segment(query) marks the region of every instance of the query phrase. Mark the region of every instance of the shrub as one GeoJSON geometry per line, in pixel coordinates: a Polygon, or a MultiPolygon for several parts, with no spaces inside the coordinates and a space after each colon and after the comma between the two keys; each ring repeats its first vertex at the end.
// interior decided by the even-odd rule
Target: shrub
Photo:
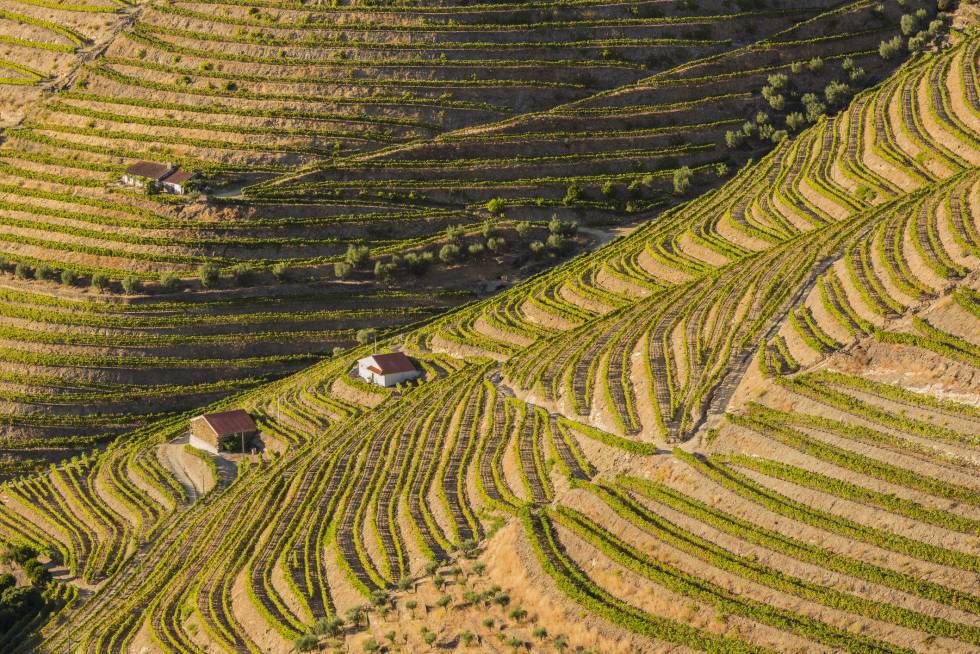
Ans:
{"type": "Polygon", "coordinates": [[[809,122],[817,122],[826,111],[826,105],[820,101],[817,95],[812,93],[809,93],[804,95],[801,99],[802,102],[806,111],[806,117],[809,122]]]}
{"type": "Polygon", "coordinates": [[[448,242],[456,244],[460,244],[465,236],[465,230],[462,225],[448,226],[445,233],[445,237],[448,242]]]}
{"type": "Polygon", "coordinates": [[[103,273],[94,273],[91,278],[91,286],[95,288],[100,291],[107,291],[110,285],[110,282],[107,276],[103,273]]]}
{"type": "Polygon", "coordinates": [[[220,270],[216,264],[210,262],[202,264],[198,267],[198,274],[201,284],[205,288],[211,288],[217,285],[219,280],[220,270]]]}
{"type": "Polygon", "coordinates": [[[769,86],[776,90],[786,87],[788,83],[788,76],[782,73],[768,75],[767,81],[769,86]]]}
{"type": "Polygon", "coordinates": [[[66,286],[75,286],[78,282],[79,277],[77,273],[73,270],[69,269],[65,269],[61,272],[60,279],[62,284],[66,286]]]}
{"type": "Polygon", "coordinates": [[[506,244],[505,238],[500,237],[489,238],[486,245],[486,247],[493,253],[497,254],[503,250],[506,244]]]}
{"type": "Polygon", "coordinates": [[[180,277],[174,272],[169,272],[162,275],[159,279],[159,285],[162,290],[169,292],[177,290],[180,284],[180,277]]]}
{"type": "Polygon", "coordinates": [[[530,251],[536,256],[541,255],[544,251],[546,246],[543,242],[539,240],[535,240],[530,243],[529,246],[530,251]]]}
{"type": "Polygon", "coordinates": [[[582,188],[577,185],[573,184],[567,187],[565,197],[563,198],[563,202],[566,206],[572,204],[577,201],[581,200],[584,194],[582,188]]]}
{"type": "Polygon", "coordinates": [[[689,189],[691,185],[692,170],[686,166],[675,170],[673,177],[673,183],[674,193],[677,195],[684,195],[689,189]]]}
{"type": "Polygon", "coordinates": [[[302,652],[308,652],[319,648],[319,640],[312,634],[307,633],[297,637],[294,641],[294,646],[297,651],[302,652]]]}
{"type": "Polygon", "coordinates": [[[610,181],[606,181],[601,188],[601,193],[606,197],[612,197],[615,193],[615,185],[610,181]]]}
{"type": "Polygon", "coordinates": [[[922,36],[918,35],[913,37],[908,40],[908,49],[910,53],[915,53],[919,52],[924,48],[926,44],[926,39],[922,36]]]}
{"type": "Polygon", "coordinates": [[[861,67],[854,67],[849,73],[849,79],[854,82],[859,82],[863,80],[866,76],[866,71],[861,67]]]}
{"type": "MultiPolygon", "coordinates": [[[[567,241],[559,234],[551,234],[547,239],[547,247],[552,250],[558,252],[562,252],[566,250],[568,246],[567,241]]],[[[532,252],[534,249],[532,243],[532,252]]]]}
{"type": "Polygon", "coordinates": [[[728,130],[725,135],[725,141],[728,148],[733,149],[739,148],[744,142],[745,137],[743,133],[732,130],[728,130]]]}
{"type": "Polygon", "coordinates": [[[404,256],[403,261],[407,269],[414,274],[421,275],[425,273],[431,265],[433,260],[433,256],[431,252],[423,252],[418,254],[414,253],[409,253],[404,256]]]}
{"type": "Polygon", "coordinates": [[[350,244],[345,255],[345,260],[351,267],[356,268],[365,265],[368,261],[370,257],[370,249],[366,246],[359,246],[352,244],[350,244]]]}
{"type": "Polygon", "coordinates": [[[903,44],[901,37],[896,35],[893,38],[886,41],[881,41],[879,47],[879,54],[883,60],[890,60],[898,56],[901,51],[903,44]]]}
{"type": "Polygon", "coordinates": [[[729,169],[728,165],[724,162],[718,162],[714,167],[716,175],[720,178],[725,178],[729,173],[729,169]]]}
{"type": "Polygon", "coordinates": [[[291,277],[291,270],[285,262],[278,262],[272,268],[272,274],[280,283],[289,281],[291,277]]]}
{"type": "Polygon", "coordinates": [[[785,130],[775,130],[771,135],[771,139],[774,144],[777,144],[784,140],[788,137],[788,132],[785,130]]]}
{"type": "Polygon", "coordinates": [[[527,238],[531,230],[531,224],[527,221],[521,221],[516,224],[515,229],[518,236],[523,239],[527,238]]]}
{"type": "Polygon", "coordinates": [[[362,328],[356,332],[355,337],[358,344],[365,345],[374,341],[377,337],[377,330],[374,328],[362,328]]]}
{"type": "Polygon", "coordinates": [[[334,276],[338,279],[344,279],[350,276],[354,268],[348,262],[335,262],[333,268],[334,276]]]}
{"type": "Polygon", "coordinates": [[[481,232],[484,238],[488,239],[496,235],[497,231],[497,225],[495,221],[491,219],[486,219],[483,223],[481,227],[481,232]]]}
{"type": "Polygon", "coordinates": [[[486,207],[487,211],[493,214],[501,214],[504,210],[505,206],[504,199],[497,197],[491,199],[487,202],[486,207]]]}
{"type": "Polygon", "coordinates": [[[135,294],[142,291],[142,283],[140,279],[134,275],[126,275],[121,281],[122,290],[127,294],[135,294]]]}
{"type": "Polygon", "coordinates": [[[796,131],[802,128],[806,123],[806,118],[801,112],[792,112],[786,116],[785,122],[788,128],[793,131],[796,131]]]}
{"type": "Polygon", "coordinates": [[[803,62],[796,61],[791,63],[790,69],[793,74],[798,74],[802,73],[804,65],[803,62]]]}
{"type": "Polygon", "coordinates": [[[377,261],[374,268],[374,274],[375,278],[382,281],[387,281],[391,279],[392,274],[397,267],[396,263],[385,263],[381,261],[377,261]]]}
{"type": "Polygon", "coordinates": [[[919,24],[919,20],[914,14],[904,14],[900,20],[900,28],[902,33],[906,36],[911,36],[918,30],[919,24]]]}
{"type": "Polygon", "coordinates": [[[38,265],[34,272],[34,276],[36,280],[41,281],[51,278],[53,273],[51,267],[46,264],[42,264],[38,265]]]}
{"type": "Polygon", "coordinates": [[[456,262],[459,258],[462,251],[458,245],[451,243],[445,245],[440,249],[439,256],[440,260],[444,263],[449,264],[456,262]]]}
{"type": "Polygon", "coordinates": [[[250,285],[254,282],[256,271],[248,264],[242,263],[233,267],[230,272],[234,283],[239,286],[246,286],[250,285]]]}
{"type": "Polygon", "coordinates": [[[483,244],[477,243],[468,246],[467,250],[468,254],[472,257],[479,257],[485,252],[485,248],[483,244]]]}
{"type": "Polygon", "coordinates": [[[813,72],[817,72],[823,69],[824,63],[822,58],[818,57],[814,57],[807,62],[807,67],[809,71],[813,72]]]}
{"type": "Polygon", "coordinates": [[[834,80],[827,84],[824,91],[826,100],[829,105],[837,105],[845,102],[850,91],[850,87],[845,83],[834,80]]]}

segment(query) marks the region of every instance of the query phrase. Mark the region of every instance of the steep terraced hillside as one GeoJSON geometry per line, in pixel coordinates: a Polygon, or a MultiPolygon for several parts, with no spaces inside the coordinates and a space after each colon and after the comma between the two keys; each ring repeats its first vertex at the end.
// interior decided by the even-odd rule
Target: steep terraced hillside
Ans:
{"type": "Polygon", "coordinates": [[[851,93],[886,75],[907,53],[898,34],[903,16],[918,23],[920,46],[944,38],[932,4],[852,2],[580,2],[338,5],[283,2],[178,2],[144,2],[105,14],[109,6],[24,3],[59,18],[27,25],[79,43],[45,49],[40,35],[8,46],[18,51],[35,46],[54,59],[35,77],[45,94],[0,143],[0,463],[2,475],[42,467],[150,421],[297,370],[354,343],[358,331],[399,329],[508,286],[606,237],[572,221],[624,224],[650,219],[699,188],[718,183],[748,157],[759,156],[789,132],[836,110],[851,93]],[[148,193],[120,182],[125,167],[141,159],[198,173],[197,190],[184,197],[148,193]],[[901,47],[883,58],[878,46],[897,38],[901,47]]]}
{"type": "Polygon", "coordinates": [[[980,487],[977,483],[980,380],[980,102],[976,93],[980,34],[954,32],[947,47],[918,56],[833,118],[824,118],[711,192],[603,247],[494,296],[378,344],[408,353],[425,372],[424,382],[381,391],[356,380],[351,368],[367,347],[333,357],[295,375],[212,405],[243,407],[258,419],[266,450],[260,456],[205,458],[208,483],[194,483],[178,439],[188,428],[181,417],[151,423],[97,455],[3,485],[0,534],[48,555],[59,578],[84,594],[45,626],[26,638],[43,620],[23,626],[2,644],[11,651],[160,652],[272,652],[329,647],[405,651],[586,648],[606,652],[973,652],[980,646],[980,487]]]}

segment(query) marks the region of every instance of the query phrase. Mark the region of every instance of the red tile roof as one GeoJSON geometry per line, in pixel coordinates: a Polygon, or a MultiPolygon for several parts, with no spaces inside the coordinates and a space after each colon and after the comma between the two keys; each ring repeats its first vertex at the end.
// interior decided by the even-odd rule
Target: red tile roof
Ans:
{"type": "Polygon", "coordinates": [[[241,409],[236,409],[217,413],[208,414],[201,416],[219,437],[242,433],[252,432],[257,430],[257,426],[249,414],[245,411],[241,409]]]}
{"type": "Polygon", "coordinates": [[[415,367],[407,356],[400,352],[395,352],[388,354],[378,354],[372,355],[372,358],[381,372],[381,374],[392,374],[417,371],[415,367]]]}
{"type": "Polygon", "coordinates": [[[180,185],[188,181],[194,177],[196,173],[179,170],[160,180],[163,183],[167,183],[180,185]]]}
{"type": "Polygon", "coordinates": [[[152,180],[159,181],[173,171],[173,167],[169,165],[146,161],[137,161],[125,169],[127,174],[140,177],[144,177],[152,180]]]}

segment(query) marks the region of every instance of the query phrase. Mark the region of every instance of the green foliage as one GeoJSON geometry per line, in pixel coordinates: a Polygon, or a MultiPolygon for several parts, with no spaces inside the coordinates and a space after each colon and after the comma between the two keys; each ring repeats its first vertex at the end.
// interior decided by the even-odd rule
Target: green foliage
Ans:
{"type": "Polygon", "coordinates": [[[199,265],[197,272],[201,285],[205,288],[212,288],[216,287],[219,281],[220,271],[219,267],[213,263],[210,262],[199,265]]]}
{"type": "Polygon", "coordinates": [[[130,295],[138,293],[142,291],[142,282],[139,277],[132,275],[126,275],[121,281],[121,286],[124,293],[130,295]]]}
{"type": "Polygon", "coordinates": [[[691,181],[693,174],[692,170],[686,166],[675,170],[673,177],[673,187],[675,195],[683,195],[687,193],[691,186],[691,181]]]}

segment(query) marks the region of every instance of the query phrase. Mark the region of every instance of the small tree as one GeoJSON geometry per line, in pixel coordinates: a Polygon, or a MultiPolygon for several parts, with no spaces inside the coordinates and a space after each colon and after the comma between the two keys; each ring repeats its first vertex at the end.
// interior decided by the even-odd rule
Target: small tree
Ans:
{"type": "Polygon", "coordinates": [[[351,244],[345,254],[345,260],[351,267],[356,268],[365,265],[368,261],[370,257],[370,249],[366,246],[359,246],[351,244]]]}
{"type": "Polygon", "coordinates": [[[444,609],[444,610],[448,610],[448,606],[452,603],[452,596],[448,594],[444,594],[436,602],[437,606],[444,609]]]}
{"type": "Polygon", "coordinates": [[[174,272],[169,272],[162,275],[159,280],[159,285],[161,289],[167,292],[172,292],[178,289],[180,284],[180,277],[174,272]]]}
{"type": "Polygon", "coordinates": [[[202,263],[198,268],[198,274],[201,284],[204,288],[212,288],[216,286],[219,280],[220,270],[218,266],[212,262],[202,263]]]}
{"type": "Polygon", "coordinates": [[[741,147],[745,140],[745,136],[741,131],[727,130],[725,136],[725,141],[728,148],[735,149],[741,147]]]}
{"type": "Polygon", "coordinates": [[[690,168],[685,166],[674,171],[673,180],[674,193],[677,195],[683,195],[689,190],[691,183],[692,172],[690,168]]]}
{"type": "Polygon", "coordinates": [[[900,28],[902,33],[906,36],[911,36],[918,30],[919,24],[919,20],[914,14],[904,14],[900,20],[900,28]]]}
{"type": "Polygon", "coordinates": [[[50,266],[43,263],[38,265],[34,272],[34,276],[36,280],[41,281],[51,278],[52,274],[52,270],[50,266]]]}
{"type": "Polygon", "coordinates": [[[800,112],[792,112],[786,116],[785,122],[788,128],[793,131],[797,131],[806,125],[806,117],[800,112]]]}
{"type": "Polygon", "coordinates": [[[109,290],[110,282],[107,276],[103,273],[94,273],[91,278],[91,286],[95,288],[99,291],[104,291],[109,290]]]}
{"type": "Polygon", "coordinates": [[[75,286],[78,281],[78,274],[74,270],[70,269],[65,269],[61,271],[60,279],[62,284],[66,286],[75,286]]]}
{"type": "Polygon", "coordinates": [[[522,239],[526,239],[530,233],[531,229],[531,224],[527,221],[519,221],[515,226],[515,230],[518,236],[522,239]]]}
{"type": "Polygon", "coordinates": [[[281,283],[289,281],[291,277],[291,271],[288,265],[284,262],[278,262],[272,268],[272,275],[281,283]]]}
{"type": "Polygon", "coordinates": [[[494,237],[487,240],[486,246],[492,253],[498,254],[505,248],[506,242],[504,238],[500,237],[494,237]]]}
{"type": "Polygon", "coordinates": [[[362,328],[356,332],[355,337],[358,344],[365,345],[374,341],[377,337],[377,330],[374,328],[362,328]]]}
{"type": "Polygon", "coordinates": [[[879,54],[883,60],[890,60],[896,57],[901,51],[903,43],[901,37],[896,35],[893,38],[886,41],[881,41],[879,47],[879,54]]]}
{"type": "Polygon", "coordinates": [[[140,279],[134,275],[126,275],[121,281],[122,290],[127,294],[134,294],[139,293],[142,289],[142,283],[140,279]]]}
{"type": "Polygon", "coordinates": [[[503,213],[505,206],[504,199],[497,197],[491,199],[487,202],[486,207],[487,211],[493,214],[499,214],[503,213]]]}
{"type": "Polygon", "coordinates": [[[308,633],[297,637],[294,641],[294,646],[297,651],[302,652],[308,652],[318,648],[319,642],[315,635],[308,633]]]}
{"type": "Polygon", "coordinates": [[[449,243],[440,248],[439,257],[442,262],[446,264],[451,264],[459,260],[461,251],[460,247],[453,243],[449,243]]]}
{"type": "Polygon", "coordinates": [[[353,273],[353,267],[345,261],[338,262],[335,262],[333,266],[333,271],[335,278],[340,279],[348,278],[353,273]]]}
{"type": "Polygon", "coordinates": [[[851,88],[845,83],[834,80],[827,84],[824,93],[828,104],[834,106],[843,103],[847,98],[851,88]]]}

